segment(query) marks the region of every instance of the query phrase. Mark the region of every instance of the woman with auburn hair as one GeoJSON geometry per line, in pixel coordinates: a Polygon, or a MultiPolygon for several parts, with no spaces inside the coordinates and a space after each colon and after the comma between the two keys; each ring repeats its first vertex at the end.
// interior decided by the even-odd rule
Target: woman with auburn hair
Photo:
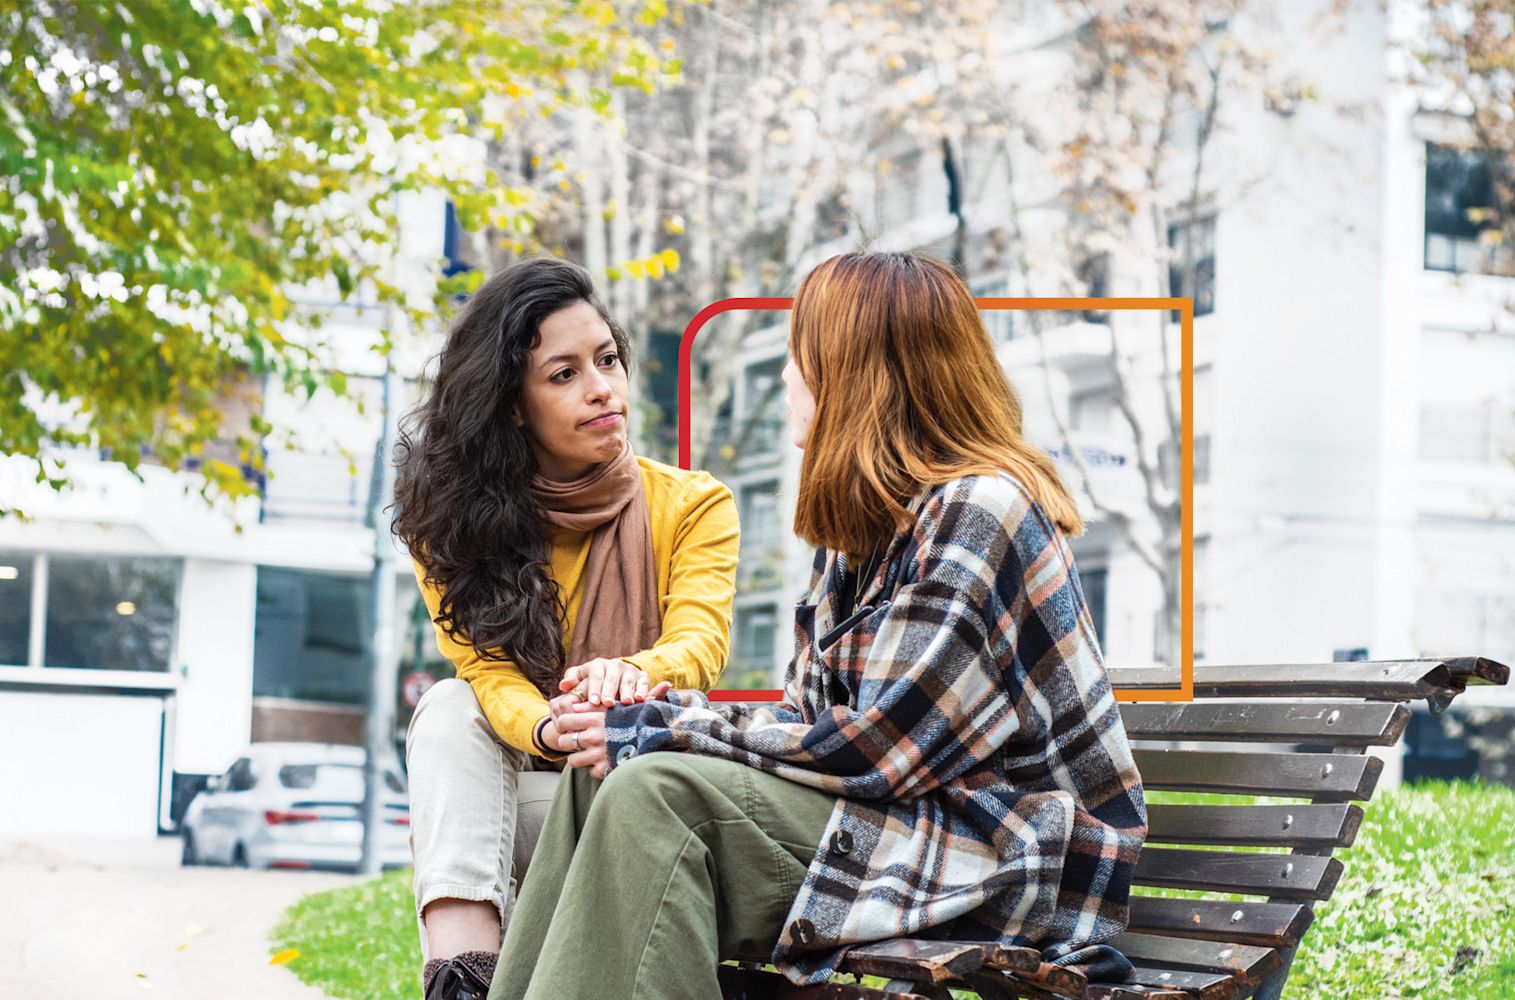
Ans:
{"type": "Polygon", "coordinates": [[[1065,537],[1082,529],[1078,513],[1048,458],[1022,439],[1020,411],[966,285],[941,263],[910,254],[849,254],[826,261],[804,280],[794,300],[785,380],[794,442],[804,450],[794,530],[818,547],[810,590],[795,610],[795,653],[786,673],[784,703],[770,708],[713,707],[699,693],[682,691],[603,713],[566,713],[561,719],[588,745],[607,747],[608,777],[575,771],[557,792],[489,997],[707,998],[720,995],[715,972],[720,958],[770,960],[796,985],[826,980],[851,946],[904,935],[1039,948],[1047,961],[1080,968],[1093,979],[1125,979],[1132,966],[1108,941],[1126,927],[1130,884],[1147,823],[1143,793],[1065,537]]]}
{"type": "Polygon", "coordinates": [[[579,722],[617,703],[636,704],[674,685],[704,689],[716,680],[727,658],[738,539],[732,492],[706,473],[683,471],[634,455],[625,436],[629,399],[627,339],[596,298],[588,272],[568,261],[532,257],[505,268],[475,290],[449,331],[429,393],[407,417],[400,444],[394,532],[408,546],[441,652],[454,664],[458,678],[440,681],[423,696],[407,735],[416,903],[425,958],[423,981],[426,1000],[472,1000],[485,995],[528,861],[564,762],[586,773],[605,773],[605,749],[556,724],[569,703],[583,709],[579,722]]]}

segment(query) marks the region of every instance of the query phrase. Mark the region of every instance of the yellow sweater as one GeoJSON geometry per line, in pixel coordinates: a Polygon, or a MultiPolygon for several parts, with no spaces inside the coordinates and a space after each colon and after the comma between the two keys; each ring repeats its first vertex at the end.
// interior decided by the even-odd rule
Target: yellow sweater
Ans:
{"type": "MultiPolygon", "coordinates": [[[[731,490],[705,471],[687,471],[638,457],[646,493],[662,621],[662,635],[650,649],[628,652],[622,657],[645,671],[654,684],[666,680],[675,688],[707,689],[718,679],[728,656],[739,537],[737,513],[731,490]]],[[[546,699],[512,661],[482,659],[472,645],[459,642],[435,627],[438,650],[454,664],[456,675],[470,683],[495,732],[506,744],[539,756],[531,741],[533,725],[549,711],[546,699]]],[[[560,530],[554,536],[550,569],[565,602],[567,618],[562,635],[566,654],[583,595],[583,576],[588,557],[591,533],[560,530]]],[[[425,583],[424,568],[418,563],[413,567],[432,620],[438,615],[440,592],[425,583]]]]}

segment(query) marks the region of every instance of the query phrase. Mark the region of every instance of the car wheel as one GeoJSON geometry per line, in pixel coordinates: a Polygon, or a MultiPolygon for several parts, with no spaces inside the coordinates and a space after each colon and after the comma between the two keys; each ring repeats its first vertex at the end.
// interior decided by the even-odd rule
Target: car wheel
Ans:
{"type": "Polygon", "coordinates": [[[239,843],[235,846],[231,861],[231,866],[239,868],[245,868],[249,867],[248,857],[244,845],[239,843]]]}
{"type": "Polygon", "coordinates": [[[200,865],[200,861],[194,845],[193,835],[186,829],[182,834],[181,866],[187,867],[200,865]]]}

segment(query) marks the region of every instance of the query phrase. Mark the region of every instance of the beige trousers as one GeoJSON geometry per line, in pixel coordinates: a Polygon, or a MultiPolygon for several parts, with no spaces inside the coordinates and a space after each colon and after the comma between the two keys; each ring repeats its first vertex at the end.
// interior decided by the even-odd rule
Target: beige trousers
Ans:
{"type": "Polygon", "coordinates": [[[421,699],[408,729],[406,747],[410,808],[410,840],[414,862],[414,890],[423,956],[429,957],[422,917],[426,906],[439,898],[493,902],[499,912],[502,928],[508,927],[519,883],[523,879],[561,775],[538,759],[499,741],[468,683],[454,678],[439,681],[421,699]]]}

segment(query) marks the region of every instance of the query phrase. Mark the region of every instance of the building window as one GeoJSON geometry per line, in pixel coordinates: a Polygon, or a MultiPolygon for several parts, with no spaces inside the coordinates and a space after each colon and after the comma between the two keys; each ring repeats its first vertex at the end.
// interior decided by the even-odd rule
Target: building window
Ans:
{"type": "Polygon", "coordinates": [[[1515,653],[1515,592],[1455,591],[1425,588],[1417,593],[1416,620],[1416,642],[1422,656],[1434,657],[1467,655],[1472,651],[1506,663],[1515,653]]]}
{"type": "MultiPolygon", "coordinates": [[[[1158,451],[1159,473],[1164,483],[1171,489],[1178,490],[1181,482],[1181,455],[1178,442],[1170,440],[1160,443],[1158,451]]],[[[1207,484],[1210,480],[1211,436],[1208,432],[1195,435],[1193,442],[1193,481],[1195,485],[1207,484]]]]}
{"type": "Polygon", "coordinates": [[[1509,269],[1512,262],[1510,248],[1480,242],[1482,233],[1498,229],[1492,215],[1496,198],[1486,157],[1478,151],[1462,151],[1428,143],[1426,151],[1424,267],[1428,270],[1493,273],[1509,269]]]}
{"type": "Polygon", "coordinates": [[[28,664],[33,578],[33,555],[0,551],[0,665],[19,666],[28,664]]]}
{"type": "Polygon", "coordinates": [[[770,589],[782,585],[782,550],[780,544],[782,533],[778,480],[769,480],[741,487],[739,503],[741,526],[739,585],[743,592],[770,589]]]}
{"type": "Polygon", "coordinates": [[[258,569],[253,658],[254,659],[254,695],[357,706],[365,703],[370,681],[365,652],[369,630],[371,581],[367,578],[262,567],[258,569]]]}
{"type": "Polygon", "coordinates": [[[444,214],[443,255],[445,262],[442,272],[448,277],[475,269],[475,265],[469,252],[468,236],[459,219],[453,202],[449,201],[445,204],[444,214]]]}
{"type": "Polygon", "coordinates": [[[775,547],[779,538],[779,484],[775,479],[741,487],[740,515],[741,519],[741,540],[743,548],[750,546],[754,552],[761,552],[775,547]]]}
{"type": "Polygon", "coordinates": [[[1102,649],[1106,641],[1106,619],[1108,576],[1108,569],[1104,567],[1081,569],[1078,575],[1087,608],[1102,649]]]}
{"type": "MultiPolygon", "coordinates": [[[[1110,296],[1110,254],[1103,253],[1084,259],[1075,270],[1077,281],[1083,290],[1081,294],[1087,297],[1103,298],[1110,296]]],[[[1105,324],[1109,322],[1109,311],[1102,309],[1082,310],[1081,317],[1087,323],[1105,324]]]]}
{"type": "MultiPolygon", "coordinates": [[[[983,309],[981,314],[992,343],[998,344],[1009,341],[1014,335],[1014,310],[1006,309],[983,309]]],[[[1000,276],[993,278],[979,281],[973,284],[972,291],[975,298],[997,298],[1010,297],[1010,286],[1008,278],[1000,276]]]]}
{"type": "MultiPolygon", "coordinates": [[[[1178,297],[1192,297],[1194,301],[1194,317],[1211,314],[1215,308],[1215,279],[1216,271],[1215,252],[1216,220],[1214,215],[1170,225],[1168,229],[1168,244],[1173,256],[1169,264],[1169,284],[1172,295],[1178,297]],[[1187,271],[1185,265],[1192,253],[1193,273],[1187,271]]],[[[1180,315],[1175,310],[1172,320],[1179,321],[1180,315]]]]}
{"type": "Polygon", "coordinates": [[[1515,407],[1497,405],[1491,400],[1472,405],[1423,403],[1420,415],[1419,456],[1423,460],[1432,462],[1486,464],[1498,461],[1515,451],[1515,407]]]}
{"type": "Polygon", "coordinates": [[[782,397],[783,387],[781,373],[787,357],[781,356],[753,364],[746,368],[743,375],[742,421],[734,430],[735,458],[739,461],[748,458],[764,460],[776,458],[784,430],[782,397]]]}
{"type": "Polygon", "coordinates": [[[1203,659],[1207,654],[1207,637],[1209,610],[1210,606],[1207,599],[1210,593],[1208,584],[1210,535],[1203,535],[1194,539],[1192,554],[1192,562],[1194,597],[1193,652],[1194,659],[1203,659]]]}
{"type": "Polygon", "coordinates": [[[163,672],[169,669],[173,651],[182,563],[175,559],[136,557],[92,557],[53,555],[48,558],[45,625],[44,664],[51,667],[163,672]]]}
{"type": "Polygon", "coordinates": [[[884,233],[904,226],[918,218],[917,197],[924,186],[922,178],[922,155],[919,149],[880,161],[876,181],[878,194],[876,205],[879,231],[884,233]]]}
{"type": "Polygon", "coordinates": [[[760,604],[736,609],[734,628],[734,654],[721,680],[722,686],[741,689],[763,688],[771,685],[776,661],[778,613],[777,606],[772,604],[760,604]]]}
{"type": "Polygon", "coordinates": [[[1070,430],[1104,434],[1110,431],[1111,418],[1114,412],[1114,404],[1111,392],[1107,387],[1102,386],[1094,389],[1071,393],[1069,397],[1068,410],[1070,430]]]}
{"type": "Polygon", "coordinates": [[[838,190],[820,200],[816,209],[814,241],[817,245],[828,243],[846,237],[852,230],[852,215],[845,192],[838,190]]]}

